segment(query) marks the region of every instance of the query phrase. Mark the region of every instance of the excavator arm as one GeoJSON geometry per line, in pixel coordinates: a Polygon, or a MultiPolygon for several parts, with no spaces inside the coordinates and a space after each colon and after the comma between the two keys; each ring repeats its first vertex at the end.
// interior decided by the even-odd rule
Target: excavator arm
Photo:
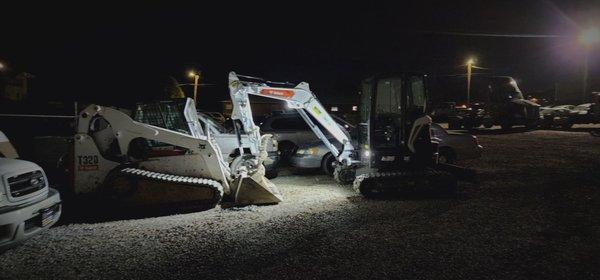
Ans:
{"type": "MultiPolygon", "coordinates": [[[[231,98],[233,104],[232,119],[240,121],[246,133],[249,134],[257,152],[260,142],[260,130],[254,123],[249,99],[249,95],[253,95],[285,101],[288,107],[296,110],[317,136],[330,150],[340,163],[347,165],[355,163],[351,156],[354,149],[349,138],[322,105],[311,91],[308,83],[303,82],[293,87],[282,87],[272,86],[269,84],[282,84],[264,81],[252,81],[240,80],[240,78],[250,78],[256,80],[260,79],[250,77],[237,75],[233,72],[229,73],[229,86],[231,98]],[[342,144],[342,151],[338,150],[331,142],[316,123],[312,121],[311,116],[332,135],[335,140],[342,144]]],[[[254,155],[255,150],[251,149],[254,155]]]]}

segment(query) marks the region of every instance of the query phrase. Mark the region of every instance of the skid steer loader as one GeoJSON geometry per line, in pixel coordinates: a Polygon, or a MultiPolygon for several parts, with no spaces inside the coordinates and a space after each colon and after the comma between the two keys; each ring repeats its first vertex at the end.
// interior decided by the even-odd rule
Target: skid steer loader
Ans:
{"type": "Polygon", "coordinates": [[[412,73],[372,77],[363,81],[360,108],[360,135],[357,147],[337,124],[311,91],[307,83],[290,86],[286,83],[275,83],[258,78],[238,75],[231,72],[229,78],[230,95],[234,105],[232,119],[239,121],[248,132],[254,128],[251,112],[247,109],[249,105],[248,95],[256,95],[285,101],[288,107],[296,110],[317,136],[330,150],[338,162],[334,172],[335,179],[342,184],[353,184],[355,190],[366,196],[376,196],[389,192],[417,189],[430,189],[436,191],[454,191],[458,179],[467,179],[474,174],[469,170],[457,166],[437,163],[437,144],[431,140],[430,127],[432,120],[426,113],[426,89],[423,75],[412,73]],[[342,145],[341,151],[334,146],[315,121],[319,123],[332,137],[342,145]]]}
{"type": "Polygon", "coordinates": [[[146,110],[136,113],[145,115],[139,117],[146,119],[160,119],[165,127],[161,127],[135,121],[126,113],[113,108],[94,105],[90,105],[79,114],[77,132],[74,138],[74,146],[72,171],[74,194],[99,194],[119,204],[130,206],[148,206],[157,207],[165,205],[172,206],[217,204],[224,198],[232,205],[265,204],[279,203],[283,198],[273,184],[265,178],[263,162],[266,157],[266,145],[269,136],[253,133],[252,143],[243,145],[239,140],[240,154],[231,163],[225,160],[215,139],[210,133],[210,129],[203,129],[199,122],[194,102],[188,98],[184,106],[177,107],[175,103],[166,103],[153,110],[146,110]]]}

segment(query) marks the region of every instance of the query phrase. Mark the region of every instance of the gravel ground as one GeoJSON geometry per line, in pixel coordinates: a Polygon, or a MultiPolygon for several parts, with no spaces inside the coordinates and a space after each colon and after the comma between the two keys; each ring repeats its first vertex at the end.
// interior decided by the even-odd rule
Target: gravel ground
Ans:
{"type": "Polygon", "coordinates": [[[74,224],[58,226],[1,255],[0,278],[15,279],[59,278],[114,279],[202,278],[215,279],[303,279],[307,278],[374,279],[394,278],[441,279],[481,278],[486,279],[598,279],[600,275],[600,179],[600,139],[583,132],[541,131],[507,134],[484,131],[478,136],[486,151],[483,158],[462,163],[479,170],[479,182],[475,184],[462,184],[457,197],[368,200],[355,195],[349,188],[337,186],[329,177],[314,175],[288,175],[273,180],[285,194],[285,201],[279,205],[233,209],[214,209],[198,213],[90,224],[74,224]]]}

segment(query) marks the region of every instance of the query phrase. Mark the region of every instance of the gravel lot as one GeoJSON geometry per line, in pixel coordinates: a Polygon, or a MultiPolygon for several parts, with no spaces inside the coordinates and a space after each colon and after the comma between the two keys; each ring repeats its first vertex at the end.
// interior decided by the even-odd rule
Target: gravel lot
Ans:
{"type": "Polygon", "coordinates": [[[583,132],[539,131],[508,134],[482,131],[479,137],[486,150],[483,158],[462,163],[478,170],[479,184],[462,184],[458,197],[367,200],[357,196],[348,188],[337,186],[329,177],[316,175],[280,177],[274,180],[285,195],[285,201],[279,205],[236,209],[214,209],[198,213],[90,224],[75,224],[58,226],[1,255],[0,278],[15,279],[59,278],[114,279],[204,278],[211,279],[319,279],[323,278],[358,279],[408,278],[427,279],[458,279],[473,278],[496,279],[600,279],[600,139],[583,132]]]}

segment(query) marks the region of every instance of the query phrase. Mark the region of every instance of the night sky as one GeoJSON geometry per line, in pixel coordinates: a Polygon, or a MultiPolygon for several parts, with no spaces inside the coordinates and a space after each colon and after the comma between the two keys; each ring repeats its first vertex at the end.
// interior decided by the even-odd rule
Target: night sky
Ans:
{"type": "MultiPolygon", "coordinates": [[[[433,75],[464,73],[463,63],[468,56],[476,56],[480,65],[491,69],[488,73],[515,76],[525,91],[548,90],[557,81],[574,79],[580,75],[582,56],[576,37],[582,27],[600,23],[592,20],[600,18],[600,1],[478,1],[396,1],[391,4],[378,4],[368,1],[359,5],[347,0],[336,6],[303,2],[258,6],[229,2],[217,6],[201,1],[183,3],[149,1],[135,4],[33,4],[2,8],[3,37],[0,44],[0,60],[6,62],[12,71],[26,71],[35,75],[32,91],[37,99],[80,100],[119,104],[160,97],[169,75],[187,83],[186,71],[193,68],[203,70],[204,82],[218,85],[205,91],[200,101],[206,106],[213,106],[215,101],[227,99],[226,74],[229,70],[280,80],[309,82],[318,96],[328,103],[355,99],[359,80],[373,73],[400,69],[424,71],[433,75]],[[547,38],[521,38],[474,36],[468,34],[517,34],[560,35],[547,38]]],[[[591,76],[600,75],[596,50],[591,56],[591,76]]]]}

